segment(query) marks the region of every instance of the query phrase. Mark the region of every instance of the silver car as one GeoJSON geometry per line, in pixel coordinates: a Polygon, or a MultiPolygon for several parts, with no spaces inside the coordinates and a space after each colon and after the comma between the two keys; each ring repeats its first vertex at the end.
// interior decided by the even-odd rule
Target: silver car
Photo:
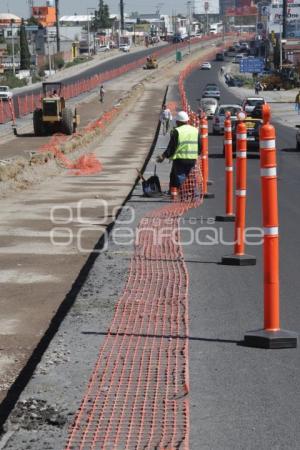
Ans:
{"type": "Polygon", "coordinates": [[[202,97],[205,98],[213,98],[220,99],[220,90],[216,87],[211,86],[207,86],[204,91],[202,97]]]}
{"type": "Polygon", "coordinates": [[[237,118],[237,113],[241,111],[242,109],[243,108],[239,105],[235,104],[229,104],[225,105],[223,104],[218,107],[218,108],[213,119],[213,133],[216,134],[220,134],[224,133],[224,124],[226,115],[226,111],[231,113],[231,118],[232,122],[235,122],[237,118]]]}
{"type": "Polygon", "coordinates": [[[200,104],[199,106],[202,111],[205,112],[206,116],[209,118],[213,117],[215,113],[218,106],[218,101],[214,98],[203,98],[200,100],[200,104]]]}

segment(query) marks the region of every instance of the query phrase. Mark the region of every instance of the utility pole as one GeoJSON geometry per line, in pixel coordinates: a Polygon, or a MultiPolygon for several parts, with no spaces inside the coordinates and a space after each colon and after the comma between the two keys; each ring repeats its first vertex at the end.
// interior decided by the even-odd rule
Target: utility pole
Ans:
{"type": "Polygon", "coordinates": [[[59,53],[61,49],[60,42],[60,37],[59,20],[59,0],[55,0],[55,4],[56,24],[55,22],[56,28],[56,49],[57,53],[59,53]]]}
{"type": "Polygon", "coordinates": [[[189,1],[187,2],[187,6],[188,24],[188,30],[189,48],[189,55],[191,52],[191,1],[189,1]]]}
{"type": "Polygon", "coordinates": [[[12,42],[11,40],[12,50],[12,67],[13,75],[15,75],[15,58],[14,43],[13,26],[14,21],[12,18],[11,23],[11,36],[12,42]]]}
{"type": "Polygon", "coordinates": [[[287,23],[287,0],[283,0],[282,13],[282,38],[285,39],[286,39],[287,23]]]}
{"type": "Polygon", "coordinates": [[[121,30],[122,35],[124,30],[125,29],[124,16],[124,1],[122,0],[120,0],[120,14],[121,30]]]}
{"type": "Polygon", "coordinates": [[[49,76],[53,75],[52,74],[52,67],[51,60],[50,45],[50,41],[49,43],[50,37],[48,32],[47,35],[47,40],[48,54],[48,58],[49,72],[49,76]]]}

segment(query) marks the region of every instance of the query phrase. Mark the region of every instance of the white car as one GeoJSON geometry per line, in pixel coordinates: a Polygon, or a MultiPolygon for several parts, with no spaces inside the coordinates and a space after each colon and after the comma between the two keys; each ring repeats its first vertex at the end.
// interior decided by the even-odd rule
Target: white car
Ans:
{"type": "Polygon", "coordinates": [[[213,126],[212,126],[214,135],[215,134],[220,134],[224,132],[224,124],[226,115],[226,111],[231,113],[231,119],[234,123],[237,119],[237,113],[241,111],[242,109],[243,108],[239,105],[235,104],[223,104],[218,107],[218,108],[213,119],[213,126]]]}
{"type": "Polygon", "coordinates": [[[108,45],[100,45],[97,49],[97,53],[99,53],[106,52],[110,50],[110,46],[108,45]]]}
{"type": "Polygon", "coordinates": [[[9,87],[7,86],[0,86],[0,100],[6,100],[6,101],[12,98],[13,97],[13,93],[11,92],[9,87]]]}
{"type": "Polygon", "coordinates": [[[210,118],[213,117],[215,113],[218,106],[218,102],[217,99],[213,98],[202,98],[200,101],[199,108],[200,106],[201,111],[205,112],[205,113],[209,119],[210,118]]]}
{"type": "Polygon", "coordinates": [[[219,100],[220,98],[220,90],[216,87],[210,86],[212,87],[207,86],[204,91],[202,97],[203,98],[214,98],[219,100]]]}
{"type": "Polygon", "coordinates": [[[130,46],[127,44],[122,44],[119,46],[119,50],[125,52],[129,52],[130,50],[130,46]]]}
{"type": "Polygon", "coordinates": [[[237,54],[233,60],[232,63],[234,63],[239,64],[240,62],[245,56],[244,54],[237,54]]]}
{"type": "Polygon", "coordinates": [[[242,108],[246,113],[250,113],[254,110],[257,105],[261,105],[265,104],[265,101],[263,97],[249,97],[245,99],[244,100],[242,103],[242,108]]]}
{"type": "Polygon", "coordinates": [[[200,69],[203,70],[210,70],[212,66],[211,65],[209,62],[205,62],[201,65],[200,69]]]}

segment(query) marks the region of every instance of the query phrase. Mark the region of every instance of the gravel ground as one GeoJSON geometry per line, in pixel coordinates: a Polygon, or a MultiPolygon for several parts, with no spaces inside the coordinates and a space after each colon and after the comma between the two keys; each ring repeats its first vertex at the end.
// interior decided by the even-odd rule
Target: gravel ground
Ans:
{"type": "MultiPolygon", "coordinates": [[[[128,227],[134,231],[140,220],[149,211],[169,200],[161,199],[145,199],[142,194],[141,184],[138,184],[120,214],[109,239],[107,249],[98,255],[79,293],[73,306],[40,362],[33,376],[5,425],[2,448],[13,450],[61,450],[66,442],[68,429],[79,406],[105,335],[113,316],[115,306],[125,284],[133,248],[132,243],[121,245],[115,242],[114,237],[121,230],[128,227]]],[[[159,166],[160,176],[166,188],[168,183],[169,164],[159,166]]],[[[155,152],[161,153],[169,138],[160,135],[155,152]]],[[[156,155],[152,156],[145,171],[146,177],[153,173],[156,155]]],[[[175,84],[169,89],[174,99],[177,93],[175,84]]]]}

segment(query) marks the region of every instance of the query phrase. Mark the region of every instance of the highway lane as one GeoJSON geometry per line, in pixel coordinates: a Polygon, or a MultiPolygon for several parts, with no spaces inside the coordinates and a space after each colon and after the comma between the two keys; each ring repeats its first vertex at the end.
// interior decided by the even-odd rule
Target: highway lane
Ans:
{"type": "MultiPolygon", "coordinates": [[[[300,433],[297,423],[300,411],[300,392],[299,388],[300,350],[267,351],[256,349],[249,349],[236,345],[248,330],[261,328],[263,321],[263,286],[262,249],[260,245],[247,247],[247,252],[257,257],[257,266],[242,268],[226,267],[219,264],[222,256],[232,253],[232,246],[225,243],[233,239],[233,224],[215,224],[208,226],[207,219],[224,212],[224,160],[221,156],[223,136],[209,136],[210,162],[210,176],[215,182],[209,189],[216,194],[215,199],[206,201],[203,206],[189,213],[187,217],[197,218],[190,226],[202,236],[201,241],[185,247],[185,254],[190,276],[190,354],[191,398],[191,450],[210,448],[217,450],[256,448],[267,450],[271,448],[294,449],[299,447],[300,433]],[[217,232],[218,243],[210,246],[205,235],[214,236],[217,232]]],[[[281,316],[282,328],[300,333],[300,309],[299,294],[300,288],[299,265],[300,241],[299,231],[300,153],[295,151],[295,130],[275,123],[277,138],[279,178],[278,182],[280,225],[280,252],[281,316]]],[[[253,227],[261,227],[261,196],[259,166],[259,159],[248,158],[247,225],[253,227]]],[[[213,63],[213,71],[195,71],[186,82],[187,91],[190,103],[195,109],[206,82],[218,82],[218,69],[221,64],[213,63]]],[[[221,103],[241,102],[219,83],[221,90],[221,103]]]]}
{"type": "MultiPolygon", "coordinates": [[[[132,53],[127,53],[122,56],[121,52],[119,57],[100,62],[96,65],[85,70],[77,74],[71,75],[66,75],[66,77],[60,80],[64,85],[69,85],[77,81],[90,77],[94,75],[119,68],[125,65],[135,61],[141,58],[141,57],[145,57],[154,52],[161,47],[152,47],[147,49],[132,53]]],[[[18,104],[17,99],[22,97],[26,95],[41,93],[41,85],[34,86],[30,89],[26,89],[26,92],[19,92],[15,94],[13,98],[16,111],[18,111],[18,104]]],[[[173,46],[173,44],[168,44],[169,47],[173,46]]],[[[175,45],[174,48],[175,51],[175,45]]]]}
{"type": "MultiPolygon", "coordinates": [[[[143,57],[145,57],[158,51],[162,48],[170,48],[170,56],[172,49],[175,53],[177,45],[172,43],[168,43],[160,46],[150,47],[146,49],[135,52],[122,54],[120,51],[120,56],[112,59],[101,61],[96,65],[74,75],[68,75],[60,80],[62,82],[66,85],[70,84],[85,78],[92,77],[93,75],[116,69],[133,62],[143,57]]],[[[21,91],[14,94],[14,99],[15,107],[17,107],[17,99],[26,95],[41,93],[41,86],[37,84],[36,86],[33,85],[31,89],[26,89],[26,92],[21,91]]],[[[195,41],[191,40],[191,50],[196,46],[199,48],[210,44],[205,41],[202,42],[197,39],[195,41]]],[[[187,49],[188,45],[187,43],[183,50],[187,49]]]]}

